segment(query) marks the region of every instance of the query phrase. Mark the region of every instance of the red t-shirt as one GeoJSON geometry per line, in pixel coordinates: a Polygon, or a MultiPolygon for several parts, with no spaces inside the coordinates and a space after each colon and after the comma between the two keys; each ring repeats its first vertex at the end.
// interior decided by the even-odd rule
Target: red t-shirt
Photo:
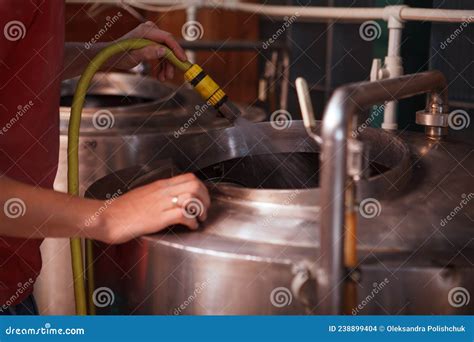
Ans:
{"type": "MultiPolygon", "coordinates": [[[[7,176],[13,179],[39,187],[52,188],[57,169],[59,145],[59,113],[60,77],[63,61],[64,37],[64,0],[0,0],[0,177],[7,176]]],[[[23,239],[0,236],[0,310],[5,304],[12,305],[18,304],[34,290],[32,284],[41,270],[40,239],[23,239]]],[[[5,203],[0,203],[0,215],[6,215],[6,208],[5,203]]],[[[4,217],[14,225],[16,218],[4,217]]],[[[31,204],[24,201],[26,213],[31,204]]]]}

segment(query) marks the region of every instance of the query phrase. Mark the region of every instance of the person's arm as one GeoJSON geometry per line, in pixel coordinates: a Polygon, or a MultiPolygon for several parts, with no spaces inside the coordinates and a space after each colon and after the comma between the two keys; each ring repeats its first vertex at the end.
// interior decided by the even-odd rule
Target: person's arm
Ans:
{"type": "MultiPolygon", "coordinates": [[[[99,51],[113,42],[103,43],[96,43],[89,46],[84,43],[74,43],[65,43],[64,58],[64,69],[61,77],[65,79],[80,75],[88,64],[99,51]]],[[[147,22],[140,25],[122,37],[117,40],[118,41],[129,38],[146,38],[165,45],[169,47],[174,52],[177,57],[183,61],[187,59],[184,51],[170,33],[159,29],[153,22],[147,22]]],[[[147,60],[151,60],[162,59],[164,55],[164,50],[156,46],[150,46],[141,49],[128,52],[113,58],[106,64],[105,69],[114,68],[125,70],[132,68],[141,62],[147,60]]],[[[174,74],[174,66],[164,59],[160,64],[160,70],[158,76],[161,81],[172,78],[174,74]]]]}
{"type": "Polygon", "coordinates": [[[81,237],[94,239],[110,243],[122,243],[138,236],[155,232],[175,224],[181,224],[193,229],[197,229],[199,221],[205,220],[210,201],[207,189],[193,174],[185,174],[175,177],[158,181],[131,191],[113,200],[103,201],[86,199],[28,185],[16,181],[4,176],[0,176],[0,203],[2,207],[0,213],[0,236],[31,238],[60,237],[81,237]],[[191,200],[197,202],[202,210],[196,218],[182,207],[191,200]],[[179,199],[175,204],[173,198],[179,199]]]}

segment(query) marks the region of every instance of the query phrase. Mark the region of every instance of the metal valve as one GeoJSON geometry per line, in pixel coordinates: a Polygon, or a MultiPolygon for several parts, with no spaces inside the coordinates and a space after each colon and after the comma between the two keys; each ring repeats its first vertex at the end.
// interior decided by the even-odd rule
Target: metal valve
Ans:
{"type": "Polygon", "coordinates": [[[389,73],[387,69],[382,65],[382,60],[377,58],[375,59],[373,59],[373,60],[370,73],[370,81],[375,81],[390,77],[389,76],[389,73]]]}
{"type": "Polygon", "coordinates": [[[425,132],[428,138],[438,140],[447,135],[449,122],[449,115],[445,113],[443,105],[439,104],[435,102],[429,104],[427,109],[416,112],[416,122],[417,124],[425,126],[425,132]]]}

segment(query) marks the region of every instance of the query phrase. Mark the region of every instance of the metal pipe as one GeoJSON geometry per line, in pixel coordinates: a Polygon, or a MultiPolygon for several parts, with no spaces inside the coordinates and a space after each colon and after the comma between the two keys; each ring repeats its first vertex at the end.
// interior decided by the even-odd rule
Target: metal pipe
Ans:
{"type": "Polygon", "coordinates": [[[386,101],[397,100],[423,93],[431,93],[428,102],[428,108],[433,100],[442,105],[447,103],[447,83],[443,74],[438,71],[428,71],[423,73],[407,75],[374,82],[365,82],[353,83],[336,89],[326,108],[322,125],[322,137],[323,141],[321,159],[321,215],[320,270],[318,274],[318,311],[322,314],[342,314],[343,282],[345,277],[343,252],[344,241],[345,187],[347,176],[346,162],[347,156],[347,141],[352,128],[353,117],[372,106],[386,101]]]}

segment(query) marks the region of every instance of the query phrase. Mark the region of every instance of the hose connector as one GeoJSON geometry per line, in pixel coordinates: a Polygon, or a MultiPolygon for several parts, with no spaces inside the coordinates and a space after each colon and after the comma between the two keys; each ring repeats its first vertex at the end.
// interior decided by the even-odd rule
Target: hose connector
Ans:
{"type": "Polygon", "coordinates": [[[231,122],[233,122],[240,114],[239,110],[232,102],[228,101],[228,97],[216,82],[207,74],[204,71],[199,65],[193,64],[184,74],[185,80],[190,83],[206,103],[213,106],[220,114],[231,122]]]}

